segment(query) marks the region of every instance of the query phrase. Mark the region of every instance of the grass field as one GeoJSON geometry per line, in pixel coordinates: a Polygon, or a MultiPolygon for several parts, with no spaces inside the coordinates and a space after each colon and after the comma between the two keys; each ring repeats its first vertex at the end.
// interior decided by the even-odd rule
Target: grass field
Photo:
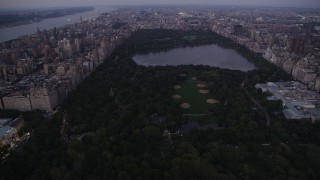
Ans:
{"type": "Polygon", "coordinates": [[[188,114],[205,114],[209,109],[214,107],[215,105],[214,104],[210,104],[206,103],[207,99],[214,98],[212,94],[210,92],[207,94],[203,94],[199,93],[199,90],[207,90],[207,87],[197,87],[197,84],[202,83],[200,82],[195,80],[191,80],[191,78],[187,78],[189,79],[180,84],[181,88],[176,90],[174,94],[181,95],[181,99],[180,99],[176,102],[181,103],[187,103],[191,105],[192,106],[188,109],[184,109],[185,113],[188,114]]]}

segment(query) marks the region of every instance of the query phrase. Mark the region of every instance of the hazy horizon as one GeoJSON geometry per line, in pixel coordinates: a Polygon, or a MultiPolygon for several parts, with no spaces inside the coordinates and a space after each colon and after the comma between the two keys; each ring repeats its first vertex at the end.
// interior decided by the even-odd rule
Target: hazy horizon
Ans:
{"type": "Polygon", "coordinates": [[[133,2],[128,0],[109,0],[108,2],[101,0],[93,0],[89,2],[85,0],[71,0],[67,1],[63,0],[54,0],[56,1],[48,0],[0,0],[2,1],[0,9],[19,9],[42,8],[51,8],[64,7],[87,6],[107,6],[130,5],[223,5],[246,6],[279,7],[290,7],[313,8],[320,8],[320,0],[271,0],[267,1],[261,0],[212,0],[214,1],[206,0],[163,0],[159,1],[153,0],[145,1],[147,0],[137,0],[133,2]]]}

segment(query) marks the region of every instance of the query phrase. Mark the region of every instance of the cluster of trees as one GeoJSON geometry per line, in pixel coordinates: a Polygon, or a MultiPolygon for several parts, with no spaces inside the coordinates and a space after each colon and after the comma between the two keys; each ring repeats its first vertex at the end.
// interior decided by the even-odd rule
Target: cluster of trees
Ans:
{"type": "MultiPolygon", "coordinates": [[[[253,88],[255,82],[267,79],[286,78],[279,69],[274,77],[274,67],[266,62],[267,70],[246,72],[227,70],[206,66],[194,66],[190,65],[176,66],[164,66],[146,67],[137,65],[131,58],[133,54],[190,45],[195,41],[199,44],[204,43],[209,43],[210,38],[217,42],[226,40],[211,32],[200,31],[142,30],[133,34],[130,38],[114,51],[112,55],[88,77],[79,86],[63,103],[60,111],[53,116],[51,120],[41,121],[40,114],[29,113],[25,115],[30,121],[30,128],[34,129],[34,133],[27,144],[21,147],[21,150],[14,152],[0,168],[1,178],[10,179],[195,179],[318,179],[320,175],[317,170],[320,164],[319,154],[320,124],[312,124],[307,121],[287,121],[281,115],[274,113],[279,111],[271,105],[269,110],[272,115],[272,121],[270,126],[266,127],[264,115],[261,110],[254,108],[254,104],[240,86],[246,81],[246,88],[252,92],[254,97],[260,100],[265,96],[253,88]],[[180,74],[191,74],[208,83],[209,88],[221,103],[212,110],[214,116],[225,128],[221,129],[197,130],[183,136],[176,134],[171,134],[170,138],[162,134],[166,128],[173,132],[185,122],[180,107],[172,101],[171,96],[174,92],[173,85],[185,80],[180,74]],[[67,120],[67,138],[63,137],[60,132],[63,118],[67,120]],[[166,118],[162,123],[152,121],[151,115],[156,113],[166,118]],[[75,140],[69,137],[86,134],[79,140],[75,140]],[[191,36],[196,38],[182,38],[191,36]]],[[[253,56],[253,60],[259,60],[260,56],[253,56]]]]}

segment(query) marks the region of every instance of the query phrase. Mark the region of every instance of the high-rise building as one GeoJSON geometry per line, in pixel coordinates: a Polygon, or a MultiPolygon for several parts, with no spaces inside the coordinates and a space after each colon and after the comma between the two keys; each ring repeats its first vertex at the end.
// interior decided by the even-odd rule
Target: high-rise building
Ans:
{"type": "Polygon", "coordinates": [[[75,44],[75,48],[76,52],[80,52],[81,50],[81,42],[79,38],[75,38],[74,42],[75,44]]]}
{"type": "Polygon", "coordinates": [[[315,90],[320,91],[320,78],[319,76],[316,80],[315,86],[315,90]]]}
{"type": "Polygon", "coordinates": [[[292,42],[291,45],[291,51],[297,54],[302,53],[303,53],[304,45],[303,39],[300,37],[297,37],[293,38],[291,42],[292,42]]]}
{"type": "Polygon", "coordinates": [[[49,65],[46,63],[44,64],[43,65],[44,74],[47,74],[48,76],[49,72],[49,65]]]}
{"type": "Polygon", "coordinates": [[[237,24],[233,26],[233,34],[238,35],[238,36],[242,34],[243,30],[243,29],[242,25],[237,24]]]}
{"type": "Polygon", "coordinates": [[[52,84],[42,83],[39,85],[32,84],[31,88],[30,89],[30,100],[32,107],[32,109],[36,109],[48,111],[52,111],[54,107],[58,104],[59,100],[57,91],[54,85],[52,84]]]}

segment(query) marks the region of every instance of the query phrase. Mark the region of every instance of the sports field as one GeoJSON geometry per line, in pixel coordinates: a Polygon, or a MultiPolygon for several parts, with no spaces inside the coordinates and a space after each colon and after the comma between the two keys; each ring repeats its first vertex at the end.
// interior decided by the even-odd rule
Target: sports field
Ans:
{"type": "Polygon", "coordinates": [[[175,96],[174,94],[173,99],[179,103],[180,103],[181,108],[185,110],[185,114],[205,114],[211,108],[213,108],[215,103],[219,102],[215,101],[213,96],[209,91],[205,83],[196,80],[196,78],[188,78],[187,80],[178,85],[174,86],[175,92],[175,96]]]}

